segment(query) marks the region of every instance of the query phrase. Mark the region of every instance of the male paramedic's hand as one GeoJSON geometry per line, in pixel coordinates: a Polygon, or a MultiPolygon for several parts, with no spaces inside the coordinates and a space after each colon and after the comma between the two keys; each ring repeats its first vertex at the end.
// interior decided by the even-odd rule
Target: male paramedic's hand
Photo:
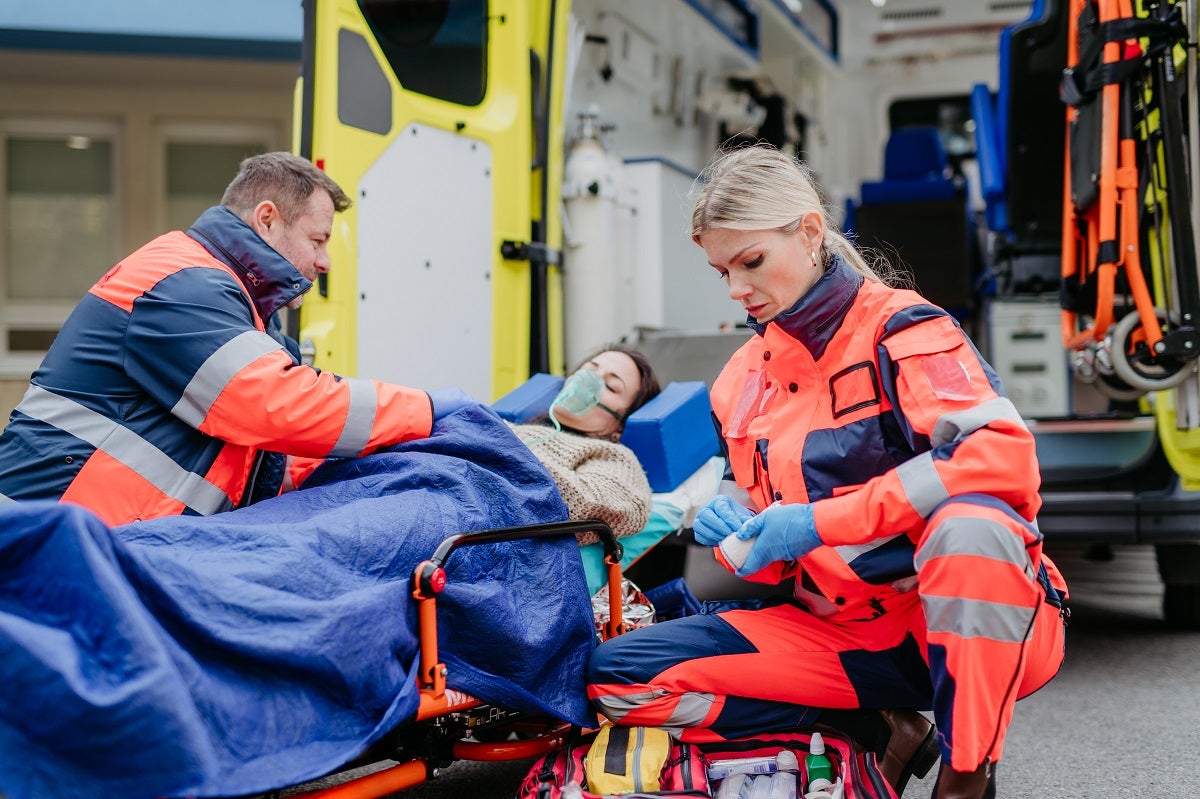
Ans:
{"type": "Polygon", "coordinates": [[[457,388],[443,388],[427,392],[431,402],[433,419],[437,421],[465,407],[480,405],[479,401],[457,388]]]}
{"type": "Polygon", "coordinates": [[[811,505],[805,504],[773,504],[757,515],[745,521],[737,533],[737,538],[741,540],[754,539],[752,548],[742,566],[734,572],[736,576],[745,577],[754,574],[773,562],[797,560],[822,544],[817,534],[811,505]]]}
{"type": "Polygon", "coordinates": [[[718,495],[696,514],[693,524],[693,531],[696,541],[708,546],[716,546],[727,536],[741,529],[744,522],[754,514],[750,510],[726,495],[718,495]]]}

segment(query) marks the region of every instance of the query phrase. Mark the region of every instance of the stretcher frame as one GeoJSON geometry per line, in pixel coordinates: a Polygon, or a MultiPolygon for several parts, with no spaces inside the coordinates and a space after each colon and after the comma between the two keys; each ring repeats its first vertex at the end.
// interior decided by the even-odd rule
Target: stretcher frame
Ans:
{"type": "Polygon", "coordinates": [[[416,565],[412,578],[412,596],[418,604],[419,667],[417,677],[419,704],[413,717],[332,776],[385,760],[396,760],[397,764],[320,789],[288,794],[299,799],[376,799],[416,786],[438,776],[440,770],[459,760],[495,762],[527,759],[550,751],[564,743],[573,726],[561,720],[535,718],[487,705],[473,696],[446,687],[447,667],[439,658],[436,619],[436,596],[446,587],[445,563],[454,551],[462,547],[526,539],[554,538],[588,532],[596,532],[604,551],[608,588],[609,616],[600,634],[606,640],[625,631],[622,602],[622,545],[605,522],[594,520],[559,522],[458,534],[447,537],[428,559],[416,565]],[[466,740],[466,736],[493,728],[518,733],[518,740],[466,740]]]}
{"type": "Polygon", "coordinates": [[[1068,104],[1064,162],[1062,268],[1063,285],[1080,296],[1072,303],[1064,291],[1062,334],[1065,347],[1076,353],[1075,372],[1084,380],[1102,379],[1096,384],[1116,399],[1133,399],[1147,392],[1173,388],[1191,376],[1200,350],[1200,288],[1193,230],[1189,171],[1183,147],[1185,128],[1180,109],[1182,94],[1173,58],[1182,4],[1160,0],[1145,3],[1147,12],[1139,17],[1131,0],[1070,0],[1068,50],[1063,96],[1068,104]],[[1081,107],[1091,102],[1100,104],[1096,199],[1085,208],[1078,207],[1073,195],[1071,126],[1081,123],[1081,107]],[[1098,66],[1089,65],[1080,45],[1080,18],[1089,8],[1097,9],[1098,35],[1103,42],[1098,66]],[[1149,241],[1142,236],[1143,213],[1148,205],[1153,216],[1149,241]],[[1092,100],[1071,89],[1085,89],[1099,93],[1092,100]],[[1142,257],[1143,248],[1151,249],[1148,260],[1142,257]],[[1092,74],[1073,74],[1078,68],[1092,74]]]}

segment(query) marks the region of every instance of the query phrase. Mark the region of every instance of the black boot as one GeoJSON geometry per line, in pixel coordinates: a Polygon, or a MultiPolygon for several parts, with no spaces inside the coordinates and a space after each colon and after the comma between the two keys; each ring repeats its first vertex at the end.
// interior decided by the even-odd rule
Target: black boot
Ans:
{"type": "Polygon", "coordinates": [[[902,795],[910,777],[923,778],[940,758],[940,750],[936,738],[936,727],[926,717],[914,710],[896,709],[879,712],[890,728],[890,735],[883,754],[878,758],[880,772],[894,787],[898,796],[902,795]]]}
{"type": "Polygon", "coordinates": [[[932,799],[995,799],[996,793],[995,768],[990,764],[985,762],[972,772],[962,772],[951,769],[948,764],[942,763],[932,794],[932,799]]]}

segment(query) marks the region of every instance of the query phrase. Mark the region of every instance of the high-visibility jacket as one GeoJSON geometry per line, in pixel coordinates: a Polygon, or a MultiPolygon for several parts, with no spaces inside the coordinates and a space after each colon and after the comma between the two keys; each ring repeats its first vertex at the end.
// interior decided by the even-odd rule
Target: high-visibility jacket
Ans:
{"type": "Polygon", "coordinates": [[[384,446],[428,435],[433,421],[430,400],[426,392],[365,379],[345,378],[301,364],[274,322],[276,312],[312,284],[227,207],[206,210],[187,233],[175,231],[156,238],[110,270],[88,292],[66,321],[0,438],[0,495],[9,499],[58,499],[85,505],[110,524],[178,514],[208,515],[240,504],[262,451],[313,458],[358,456],[384,446]]]}
{"type": "MultiPolygon", "coordinates": [[[[996,498],[1032,522],[1040,506],[1035,442],[1015,407],[1002,393],[998,379],[951,316],[914,293],[868,281],[837,259],[795,306],[765,325],[751,324],[757,333],[731,357],[712,387],[711,397],[734,479],[760,511],[773,502],[811,503],[818,535],[825,544],[794,564],[773,563],[752,579],[772,583],[796,574],[796,595],[815,613],[874,615],[880,603],[915,587],[914,546],[932,512],[952,495],[981,494],[996,498]]],[[[1056,583],[1063,583],[1051,564],[1056,583]]]]}

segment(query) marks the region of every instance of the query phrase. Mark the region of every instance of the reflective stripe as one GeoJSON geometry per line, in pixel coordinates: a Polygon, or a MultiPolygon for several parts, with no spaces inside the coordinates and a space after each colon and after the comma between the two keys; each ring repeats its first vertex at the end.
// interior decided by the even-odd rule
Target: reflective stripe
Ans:
{"type": "Polygon", "coordinates": [[[1032,580],[1035,574],[1032,562],[1021,538],[1004,525],[994,520],[975,517],[957,517],[948,519],[932,530],[918,552],[914,561],[919,570],[930,560],[937,557],[960,555],[978,556],[1015,565],[1022,568],[1028,578],[1032,580]]]}
{"type": "Polygon", "coordinates": [[[840,545],[833,547],[838,555],[848,564],[862,555],[888,543],[895,539],[903,536],[905,534],[898,534],[873,540],[863,544],[851,545],[840,545]]]}
{"type": "Polygon", "coordinates": [[[928,518],[938,506],[949,499],[950,495],[935,468],[931,452],[926,452],[899,465],[896,470],[899,479],[909,503],[922,518],[928,518]]]}
{"type": "Polygon", "coordinates": [[[296,488],[292,471],[292,464],[295,456],[288,455],[285,461],[283,473],[283,478],[280,489],[280,494],[290,492],[296,488]]]}
{"type": "Polygon", "coordinates": [[[207,515],[233,508],[229,497],[219,488],[198,475],[186,470],[147,440],[103,415],[69,399],[32,385],[16,409],[21,412],[81,439],[131,469],[164,494],[183,503],[200,514],[207,515]]]}
{"type": "Polygon", "coordinates": [[[13,502],[17,501],[1,493],[0,494],[0,503],[13,502]]]}
{"type": "Polygon", "coordinates": [[[172,414],[194,428],[199,429],[218,397],[232,379],[243,369],[265,354],[283,349],[279,343],[266,334],[256,330],[250,330],[235,336],[215,351],[195,372],[177,403],[171,410],[172,414]]]}
{"type": "Polygon", "coordinates": [[[970,409],[941,416],[935,424],[931,436],[931,443],[934,447],[952,442],[975,431],[993,421],[1003,419],[1016,422],[1020,427],[1025,428],[1024,421],[1011,401],[1003,397],[997,397],[970,409]]]}
{"type": "Polygon", "coordinates": [[[663,724],[667,726],[693,727],[702,725],[711,711],[716,697],[711,693],[690,692],[681,696],[674,711],[663,724]]]}
{"type": "MultiPolygon", "coordinates": [[[[663,726],[694,727],[704,723],[715,701],[715,694],[694,692],[688,692],[679,697],[678,703],[669,718],[654,726],[663,726]]],[[[592,699],[607,718],[618,723],[630,713],[664,697],[671,695],[665,691],[660,689],[633,694],[615,695],[603,695],[592,699]]]]}
{"type": "Polygon", "coordinates": [[[611,720],[618,723],[629,713],[656,699],[666,695],[665,691],[649,691],[635,694],[613,695],[604,695],[596,697],[592,700],[601,710],[604,715],[611,720]]]}
{"type": "Polygon", "coordinates": [[[367,379],[344,378],[340,381],[349,386],[349,406],[345,423],[339,438],[329,455],[337,457],[355,457],[365,449],[370,440],[378,404],[378,399],[375,382],[367,379]]]}
{"type": "Polygon", "coordinates": [[[964,638],[982,637],[1001,642],[1018,643],[1025,641],[1032,629],[1032,621],[1037,609],[1014,605],[957,597],[922,595],[922,601],[929,633],[949,633],[964,638]]]}

